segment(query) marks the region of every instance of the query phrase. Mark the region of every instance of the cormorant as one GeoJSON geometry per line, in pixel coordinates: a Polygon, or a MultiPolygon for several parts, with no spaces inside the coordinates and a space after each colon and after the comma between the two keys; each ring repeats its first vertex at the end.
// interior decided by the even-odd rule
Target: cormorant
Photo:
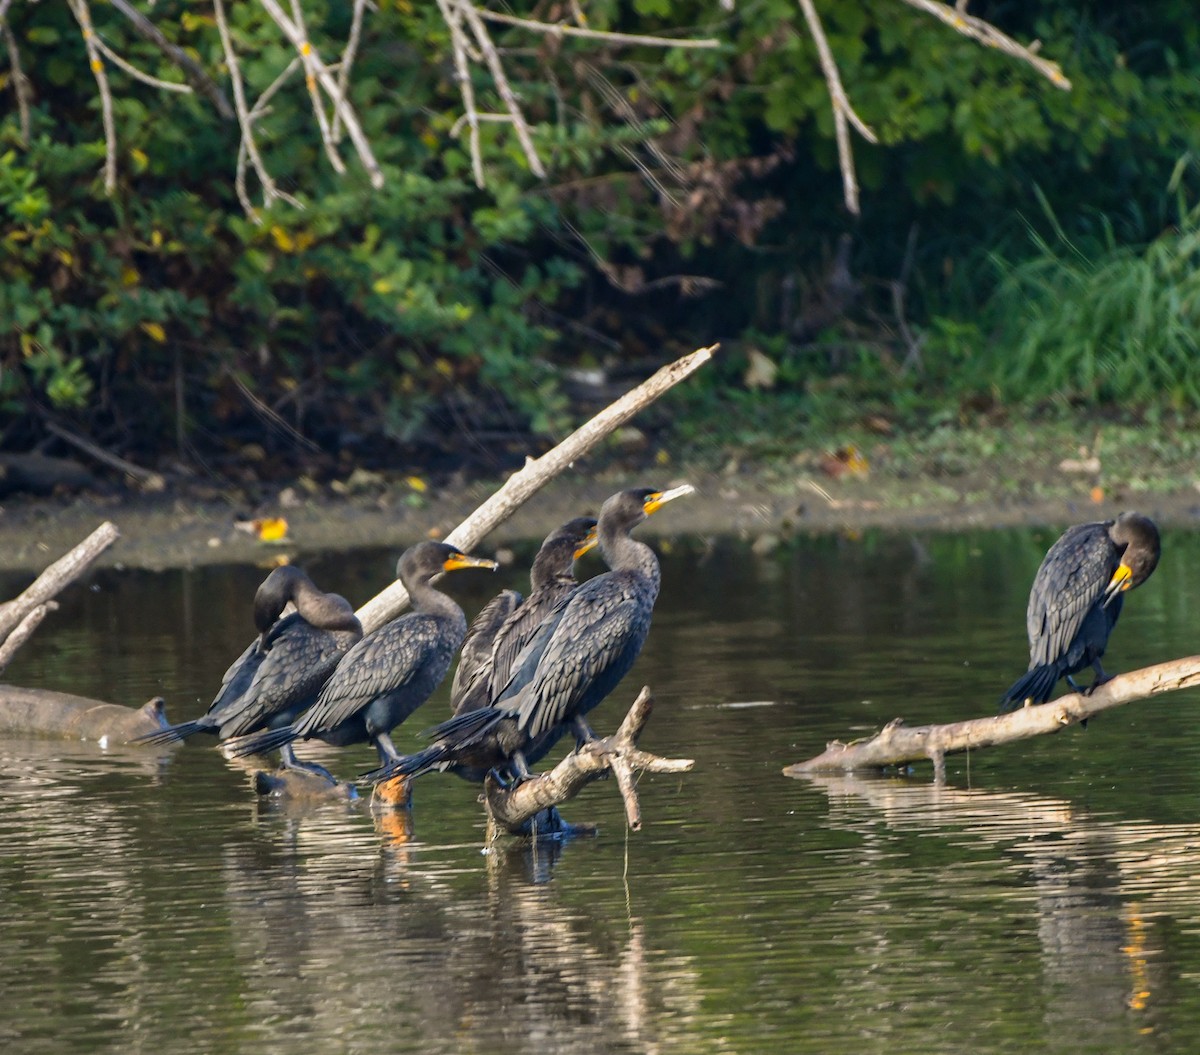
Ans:
{"type": "Polygon", "coordinates": [[[1090,691],[1109,679],[1100,663],[1110,634],[1120,615],[1124,592],[1143,583],[1155,569],[1160,556],[1160,537],[1154,522],[1138,513],[1123,512],[1114,520],[1071,526],[1051,547],[1038,570],[1030,594],[1027,612],[1030,659],[1028,672],[1011,686],[999,704],[1001,714],[1028,704],[1040,704],[1048,701],[1058,680],[1065,676],[1074,691],[1090,691]],[[1095,681],[1089,689],[1081,690],[1071,676],[1089,666],[1095,670],[1095,681]]]}
{"type": "Polygon", "coordinates": [[[174,725],[139,738],[136,742],[166,744],[180,741],[198,733],[213,733],[222,740],[288,724],[316,699],[316,695],[346,651],[362,637],[362,628],[349,603],[341,595],[321,592],[300,567],[287,565],[274,569],[255,592],[254,619],[259,635],[226,671],[219,692],[206,713],[198,719],[174,725]],[[297,610],[280,619],[289,601],[297,610]]]}
{"type": "MultiPolygon", "coordinates": [[[[241,739],[228,746],[236,757],[286,747],[297,740],[320,739],[337,746],[371,741],[385,764],[400,758],[390,739],[390,732],[421,705],[442,681],[466,633],[466,619],[461,609],[451,598],[433,587],[431,580],[442,572],[472,567],[497,568],[494,561],[469,556],[449,544],[423,541],[407,550],[398,561],[397,574],[410,596],[414,610],[366,635],[344,655],[313,705],[292,724],[241,739]]],[[[322,766],[300,762],[284,750],[283,765],[317,771],[333,779],[322,766]]]]}
{"type": "Polygon", "coordinates": [[[473,622],[464,644],[451,690],[451,704],[454,715],[487,706],[509,679],[514,660],[533,637],[539,626],[561,600],[578,586],[573,573],[574,563],[597,544],[597,520],[591,517],[579,517],[558,528],[544,540],[533,562],[530,573],[531,593],[525,600],[514,590],[505,590],[486,605],[473,622]]]}
{"type": "Polygon", "coordinates": [[[520,780],[530,776],[528,766],[543,757],[563,733],[573,729],[578,745],[594,737],[584,717],[614,689],[636,660],[647,635],[660,582],[660,567],[652,548],[630,537],[631,530],[671,499],[694,492],[689,484],[669,490],[644,488],[623,491],[606,500],[601,510],[598,525],[599,549],[611,570],[581,584],[561,601],[514,662],[512,674],[489,707],[460,714],[430,731],[435,741],[428,749],[390,763],[366,776],[373,781],[449,768],[469,779],[481,781],[491,769],[508,768],[520,780]]]}

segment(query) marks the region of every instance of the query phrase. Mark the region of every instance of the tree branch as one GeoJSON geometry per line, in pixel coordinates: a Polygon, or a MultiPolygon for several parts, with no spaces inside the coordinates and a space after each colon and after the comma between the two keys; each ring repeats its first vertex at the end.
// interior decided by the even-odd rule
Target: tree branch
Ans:
{"type": "Polygon", "coordinates": [[[0,640],[5,639],[25,617],[34,608],[50,600],[85,571],[119,536],[119,530],[110,522],[105,522],[68,553],[45,569],[23,593],[13,600],[0,605],[0,640]]]}
{"type": "Polygon", "coordinates": [[[476,8],[477,15],[483,19],[557,37],[567,36],[602,41],[618,46],[645,46],[669,48],[708,49],[722,47],[722,41],[712,38],[690,39],[677,39],[626,33],[602,31],[568,25],[564,23],[550,23],[525,19],[482,8],[476,8]]]}
{"type": "Polygon", "coordinates": [[[869,143],[876,144],[878,140],[874,133],[858,116],[851,105],[842,85],[836,64],[812,0],[798,0],[816,45],[823,75],[829,90],[833,112],[840,167],[843,179],[844,200],[848,211],[857,216],[860,212],[857,181],[848,127],[849,121],[869,143]]]}
{"type": "Polygon", "coordinates": [[[53,601],[48,601],[37,606],[27,613],[21,621],[0,645],[0,673],[4,670],[11,661],[16,652],[34,632],[47,615],[58,607],[57,603],[53,601]]]}
{"type": "Polygon", "coordinates": [[[352,106],[340,92],[336,81],[300,28],[290,20],[276,0],[260,0],[260,3],[302,56],[306,72],[314,76],[331,100],[343,123],[361,161],[368,173],[371,184],[377,189],[383,186],[384,178],[352,106]]]}
{"type": "Polygon", "coordinates": [[[134,78],[155,88],[172,92],[187,94],[194,94],[194,89],[190,84],[165,81],[144,72],[125,60],[105,44],[101,38],[96,37],[96,45],[99,51],[113,64],[134,78]]]}
{"type": "Polygon", "coordinates": [[[29,95],[29,85],[20,62],[19,47],[10,25],[4,15],[4,3],[0,0],[0,31],[3,35],[12,73],[13,86],[17,102],[22,146],[29,148],[31,131],[29,95]]]}
{"type": "MultiPolygon", "coordinates": [[[[345,97],[348,92],[351,72],[357,53],[361,37],[361,32],[366,4],[366,0],[354,0],[350,34],[338,65],[338,85],[340,96],[345,97]]],[[[340,111],[335,107],[333,113],[331,135],[335,143],[340,142],[342,133],[340,111]]]]}
{"type": "Polygon", "coordinates": [[[965,3],[960,7],[952,7],[937,0],[901,0],[907,5],[935,17],[961,34],[1027,63],[1061,89],[1070,90],[1072,85],[1057,63],[1043,59],[1035,53],[1037,45],[1027,47],[1017,42],[983,19],[967,14],[964,9],[965,3]]]}
{"type": "MultiPolygon", "coordinates": [[[[533,495],[622,424],[709,361],[718,346],[714,345],[696,351],[659,370],[650,378],[611,404],[540,458],[527,460],[526,465],[508,479],[506,483],[446,537],[445,541],[469,551],[533,495]]],[[[396,617],[408,602],[407,590],[396,581],[361,607],[357,613],[365,634],[396,617]]]]}
{"type": "Polygon", "coordinates": [[[226,120],[232,120],[235,116],[224,93],[197,62],[183,49],[169,41],[154,24],[126,0],[109,0],[112,7],[125,17],[142,37],[157,46],[181,71],[191,86],[210,100],[221,117],[226,120]]]}
{"type": "MultiPolygon", "coordinates": [[[[346,173],[345,165],[337,151],[330,124],[326,116],[317,85],[314,66],[310,61],[312,54],[312,49],[299,0],[290,0],[293,20],[303,40],[298,49],[305,66],[305,82],[326,154],[332,168],[340,175],[346,173]]],[[[337,98],[344,97],[339,83],[337,98]]],[[[335,99],[334,114],[338,113],[335,99]]]]}
{"type": "Polygon", "coordinates": [[[100,95],[106,150],[106,158],[104,170],[105,195],[111,196],[115,193],[117,170],[117,148],[111,91],[97,44],[97,39],[92,23],[87,0],[68,0],[69,6],[81,29],[90,64],[100,95]]]}
{"type": "Polygon", "coordinates": [[[908,727],[897,717],[873,737],[847,744],[839,741],[830,742],[822,754],[782,770],[788,777],[817,772],[839,772],[879,767],[929,759],[937,766],[946,755],[1017,741],[1056,732],[1106,710],[1163,693],[1200,686],[1200,655],[1156,665],[1114,677],[1089,695],[1070,694],[1041,705],[1029,706],[1010,713],[947,724],[908,727]]]}
{"type": "MultiPolygon", "coordinates": [[[[465,119],[469,126],[469,150],[476,187],[483,188],[485,184],[480,144],[480,117],[475,102],[474,89],[471,79],[468,52],[468,41],[462,27],[460,18],[452,4],[452,0],[438,0],[438,4],[451,36],[451,43],[455,66],[455,76],[459,82],[464,108],[463,117],[456,121],[450,133],[456,135],[460,122],[465,119]]],[[[503,120],[509,120],[509,116],[505,114],[503,120]]]]}
{"type": "Polygon", "coordinates": [[[629,827],[635,831],[641,828],[640,805],[636,789],[636,775],[642,772],[680,773],[690,770],[695,763],[690,759],[667,759],[639,750],[637,743],[652,710],[653,697],[648,687],[643,687],[616,733],[611,736],[592,741],[568,755],[551,771],[508,788],[503,788],[490,775],[485,784],[485,799],[490,821],[511,834],[529,834],[529,822],[545,811],[577,796],[584,787],[611,772],[615,777],[623,798],[629,827]]]}

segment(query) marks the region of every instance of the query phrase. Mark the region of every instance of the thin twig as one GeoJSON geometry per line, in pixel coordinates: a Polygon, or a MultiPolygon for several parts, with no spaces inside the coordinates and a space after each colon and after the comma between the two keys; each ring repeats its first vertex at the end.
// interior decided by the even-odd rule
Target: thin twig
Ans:
{"type": "Polygon", "coordinates": [[[265,206],[269,207],[277,196],[274,182],[267,171],[253,135],[253,122],[246,105],[245,92],[240,68],[225,14],[223,0],[213,0],[214,12],[232,85],[237,119],[242,133],[235,179],[235,189],[240,202],[248,217],[256,224],[263,223],[248,195],[245,185],[245,156],[250,158],[261,186],[265,206]]]}
{"type": "Polygon", "coordinates": [[[722,41],[713,38],[693,39],[677,39],[579,28],[562,23],[548,23],[520,18],[481,8],[475,8],[478,16],[489,21],[505,24],[557,37],[569,36],[602,41],[618,46],[646,46],[668,48],[708,49],[722,47],[722,41]]]}
{"type": "Polygon", "coordinates": [[[219,115],[226,120],[234,119],[235,114],[223,92],[202,67],[182,48],[169,41],[154,24],[126,0],[109,0],[111,6],[126,18],[140,35],[160,49],[180,70],[196,91],[206,96],[213,104],[219,115]]]}
{"type": "MultiPolygon", "coordinates": [[[[451,35],[451,43],[455,65],[455,74],[459,84],[465,112],[455,123],[451,130],[451,135],[456,135],[462,121],[466,121],[469,126],[469,149],[476,186],[482,188],[486,185],[482,163],[480,140],[480,126],[481,116],[477,111],[468,58],[469,42],[462,28],[461,19],[452,4],[452,0],[438,0],[438,4],[451,35]]],[[[508,115],[489,115],[485,119],[492,120],[498,119],[511,120],[508,115]]]]}
{"type": "Polygon", "coordinates": [[[31,126],[29,95],[29,84],[21,65],[18,44],[10,25],[4,17],[7,6],[6,0],[0,0],[0,29],[3,33],[12,74],[13,86],[17,101],[22,146],[27,148],[30,144],[31,126]]]}
{"type": "Polygon", "coordinates": [[[530,130],[515,94],[509,83],[498,52],[478,11],[469,0],[454,0],[469,26],[492,76],[495,86],[512,118],[513,126],[531,171],[540,178],[545,178],[546,172],[534,144],[530,130]]]}
{"type": "Polygon", "coordinates": [[[1057,63],[1042,58],[1035,53],[1034,49],[1020,44],[983,19],[968,14],[961,8],[952,7],[936,0],[901,0],[909,6],[933,16],[965,36],[969,37],[1027,63],[1062,90],[1071,90],[1071,83],[1057,63]]]}
{"type": "Polygon", "coordinates": [[[104,171],[105,194],[111,196],[115,193],[117,174],[117,147],[111,90],[108,82],[103,60],[100,55],[88,5],[86,0],[67,0],[80,27],[88,54],[90,67],[96,81],[101,100],[103,126],[105,135],[106,155],[104,171]]]}
{"type": "Polygon", "coordinates": [[[305,436],[283,418],[280,414],[257,397],[232,368],[227,368],[225,372],[255,411],[299,445],[313,452],[320,452],[320,446],[305,436]]]}
{"type": "Polygon", "coordinates": [[[836,64],[812,0],[799,0],[801,7],[817,48],[822,71],[830,94],[835,126],[835,133],[843,182],[844,200],[848,210],[857,216],[860,212],[857,180],[847,122],[853,124],[857,131],[870,143],[878,143],[877,138],[873,132],[858,116],[851,105],[842,85],[836,64]]]}
{"type": "Polygon", "coordinates": [[[296,49],[302,53],[307,71],[311,71],[332,101],[339,113],[362,164],[367,170],[371,184],[377,189],[383,186],[384,178],[351,104],[342,95],[332,74],[321,60],[315,48],[305,40],[302,32],[287,16],[276,0],[259,0],[263,7],[288,38],[296,49]],[[308,44],[308,52],[304,53],[302,47],[308,44]]]}
{"type": "MultiPolygon", "coordinates": [[[[358,51],[367,0],[354,0],[351,28],[347,43],[338,66],[338,86],[340,95],[345,98],[348,92],[351,72],[358,51]]],[[[334,142],[339,144],[342,133],[340,113],[335,106],[333,113],[331,134],[334,142]]]]}
{"type": "Polygon", "coordinates": [[[105,44],[103,40],[97,37],[96,44],[101,53],[106,57],[116,66],[136,79],[153,87],[168,91],[186,94],[193,94],[194,90],[190,84],[162,80],[144,72],[125,60],[105,44]]]}
{"type": "Polygon", "coordinates": [[[346,172],[345,166],[336,149],[331,128],[320,97],[314,69],[309,60],[312,54],[312,46],[308,39],[308,33],[299,0],[290,0],[293,19],[302,39],[297,49],[305,65],[305,82],[328,160],[335,171],[340,175],[346,172]]]}

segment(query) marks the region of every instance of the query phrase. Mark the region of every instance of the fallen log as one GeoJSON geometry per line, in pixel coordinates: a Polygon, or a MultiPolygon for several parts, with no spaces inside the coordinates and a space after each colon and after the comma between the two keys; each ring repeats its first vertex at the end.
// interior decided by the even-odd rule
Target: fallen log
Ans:
{"type": "Polygon", "coordinates": [[[95,740],[104,743],[122,744],[131,738],[153,732],[166,726],[162,697],[155,697],[140,708],[133,708],[55,691],[0,685],[0,734],[33,734],[71,739],[95,740]]]}
{"type": "Polygon", "coordinates": [[[677,773],[689,771],[695,763],[690,759],[668,759],[640,750],[637,743],[653,708],[653,697],[648,687],[643,687],[616,733],[611,736],[594,740],[568,755],[550,771],[516,785],[503,787],[490,775],[485,783],[484,800],[488,812],[490,841],[501,831],[516,835],[534,835],[561,830],[562,823],[554,808],[578,795],[585,786],[611,773],[615,778],[624,801],[627,823],[634,832],[641,828],[641,814],[635,779],[642,772],[677,773]]]}
{"type": "Polygon", "coordinates": [[[928,759],[933,762],[936,776],[944,776],[944,759],[948,755],[1014,742],[1059,731],[1111,708],[1164,693],[1200,686],[1200,656],[1192,656],[1118,675],[1089,694],[1069,694],[1044,704],[1025,707],[1010,713],[944,724],[910,727],[897,717],[872,737],[846,743],[832,740],[821,754],[783,769],[784,776],[797,776],[825,772],[841,772],[897,765],[928,759]]]}

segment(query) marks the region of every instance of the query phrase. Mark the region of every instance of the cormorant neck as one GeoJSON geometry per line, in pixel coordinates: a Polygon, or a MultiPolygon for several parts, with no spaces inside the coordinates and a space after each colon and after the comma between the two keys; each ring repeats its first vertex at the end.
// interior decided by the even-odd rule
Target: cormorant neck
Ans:
{"type": "Polygon", "coordinates": [[[567,555],[568,564],[565,569],[561,566],[561,561],[548,559],[535,559],[530,574],[531,589],[534,594],[560,585],[574,585],[573,566],[570,555],[567,555]]]}
{"type": "Polygon", "coordinates": [[[634,571],[647,575],[657,577],[659,570],[658,560],[653,551],[649,546],[631,537],[626,528],[601,525],[599,537],[599,547],[602,555],[610,568],[615,571],[634,571]]]}
{"type": "Polygon", "coordinates": [[[311,580],[304,578],[297,581],[291,597],[297,611],[310,625],[322,630],[351,630],[361,634],[361,628],[352,608],[346,599],[336,594],[323,592],[313,584],[311,580]]]}
{"type": "Polygon", "coordinates": [[[423,614],[461,619],[465,622],[465,616],[461,608],[451,597],[434,587],[430,579],[422,577],[412,582],[404,583],[410,597],[414,611],[423,614]]]}

